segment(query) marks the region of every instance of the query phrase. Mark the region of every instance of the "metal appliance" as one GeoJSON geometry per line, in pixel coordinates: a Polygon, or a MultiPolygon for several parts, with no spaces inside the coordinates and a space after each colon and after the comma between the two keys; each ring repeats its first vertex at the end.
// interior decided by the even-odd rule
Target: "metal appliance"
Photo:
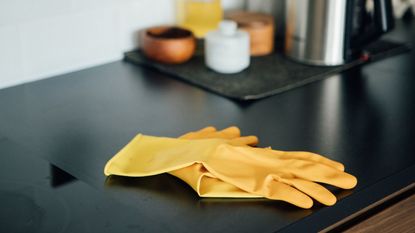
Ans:
{"type": "Polygon", "coordinates": [[[285,53],[288,57],[300,62],[313,65],[331,66],[344,64],[353,59],[360,56],[363,47],[369,43],[377,39],[383,34],[391,30],[394,24],[393,12],[391,0],[373,0],[369,1],[363,0],[286,0],[286,6],[285,53]]]}

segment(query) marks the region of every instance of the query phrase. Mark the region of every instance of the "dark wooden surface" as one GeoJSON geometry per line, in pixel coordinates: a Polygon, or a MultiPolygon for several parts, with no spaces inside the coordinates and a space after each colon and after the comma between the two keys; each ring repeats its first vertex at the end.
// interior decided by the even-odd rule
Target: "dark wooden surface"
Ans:
{"type": "Polygon", "coordinates": [[[391,232],[410,233],[415,232],[415,195],[411,195],[411,196],[380,212],[357,224],[344,231],[346,233],[364,233],[391,232]]]}
{"type": "MultiPolygon", "coordinates": [[[[116,229],[120,232],[203,232],[309,232],[321,230],[395,192],[414,182],[415,166],[415,77],[415,57],[413,52],[375,63],[259,101],[246,103],[235,102],[207,92],[153,71],[120,61],[36,82],[0,90],[0,137],[3,165],[8,168],[3,173],[16,175],[1,176],[0,180],[10,193],[32,192],[19,189],[8,182],[12,177],[33,178],[34,185],[39,183],[39,168],[29,166],[36,163],[23,156],[44,160],[80,182],[57,187],[52,185],[50,191],[60,196],[70,212],[80,214],[84,208],[91,223],[86,230],[67,227],[66,232],[112,232],[116,229]],[[345,164],[347,171],[357,176],[359,180],[358,186],[353,190],[346,191],[334,190],[340,201],[334,206],[328,207],[316,206],[309,210],[302,210],[278,201],[261,200],[205,199],[197,197],[192,190],[173,177],[166,175],[144,178],[116,178],[106,179],[103,173],[104,164],[137,133],[153,135],[176,136],[211,124],[219,128],[237,124],[245,134],[259,135],[261,146],[269,146],[282,150],[306,150],[322,154],[345,164]]],[[[397,30],[387,37],[414,43],[415,23],[399,23],[397,30]]],[[[0,214],[0,223],[13,223],[17,219],[7,214],[0,214]]],[[[60,215],[49,215],[38,221],[49,222],[60,215]]],[[[52,173],[51,177],[58,180],[63,175],[52,173]]],[[[14,200],[2,195],[2,201],[14,200]]],[[[30,232],[41,232],[37,227],[30,232]]],[[[44,207],[46,211],[51,204],[44,207]]]]}
{"type": "MultiPolygon", "coordinates": [[[[321,233],[330,232],[337,232],[350,231],[350,229],[365,228],[369,225],[377,228],[377,223],[384,224],[384,223],[379,216],[383,216],[386,211],[389,215],[393,213],[393,219],[396,220],[398,219],[394,217],[396,215],[395,211],[388,211],[392,209],[396,210],[395,206],[401,206],[401,202],[407,202],[403,200],[415,194],[415,182],[393,193],[388,195],[369,205],[363,208],[358,211],[353,213],[334,224],[325,228],[319,232],[321,233]]],[[[408,225],[406,221],[397,221],[394,225],[394,227],[404,229],[409,229],[408,225]]],[[[400,210],[406,212],[409,216],[413,215],[407,212],[408,208],[400,210]]],[[[406,204],[405,207],[409,207],[406,204]]]]}

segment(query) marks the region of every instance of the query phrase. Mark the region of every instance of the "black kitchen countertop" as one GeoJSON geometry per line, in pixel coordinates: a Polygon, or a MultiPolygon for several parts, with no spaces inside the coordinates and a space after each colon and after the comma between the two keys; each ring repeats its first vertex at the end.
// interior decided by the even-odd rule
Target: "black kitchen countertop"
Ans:
{"type": "MultiPolygon", "coordinates": [[[[321,230],[413,183],[415,178],[415,53],[411,52],[354,69],[338,75],[258,101],[237,102],[216,95],[171,78],[161,73],[120,61],[43,80],[0,90],[0,202],[0,232],[303,232],[311,232],[321,230]],[[200,198],[180,180],[168,175],[141,178],[105,177],[103,171],[104,164],[133,137],[138,133],[174,137],[210,125],[222,128],[233,125],[240,127],[244,135],[259,135],[260,145],[282,150],[304,150],[319,153],[344,163],[347,171],[357,176],[359,183],[354,190],[334,190],[339,200],[332,208],[315,205],[311,210],[303,210],[279,201],[260,199],[218,199],[200,198]]],[[[405,42],[415,43],[415,22],[398,22],[396,29],[386,37],[405,42]]]]}

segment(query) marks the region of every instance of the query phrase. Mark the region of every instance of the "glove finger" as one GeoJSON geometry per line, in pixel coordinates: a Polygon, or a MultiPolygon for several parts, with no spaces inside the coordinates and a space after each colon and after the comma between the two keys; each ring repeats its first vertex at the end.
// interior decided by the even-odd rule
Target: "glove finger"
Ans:
{"type": "Polygon", "coordinates": [[[202,133],[206,133],[215,132],[218,130],[214,127],[212,126],[208,126],[206,127],[201,129],[195,132],[202,133]]]}
{"type": "Polygon", "coordinates": [[[226,128],[222,130],[216,132],[215,135],[216,135],[215,137],[226,139],[232,139],[237,138],[241,136],[241,132],[239,128],[235,126],[231,126],[231,127],[226,128]]]}
{"type": "Polygon", "coordinates": [[[264,187],[264,196],[269,199],[286,201],[287,202],[302,208],[308,209],[312,207],[313,205],[313,201],[310,197],[298,190],[284,183],[278,181],[278,178],[273,178],[271,181],[267,182],[266,187],[264,187]]]}
{"type": "Polygon", "coordinates": [[[198,139],[207,138],[207,135],[211,135],[211,134],[216,132],[217,131],[215,127],[209,126],[204,128],[203,128],[197,131],[187,133],[179,137],[179,138],[186,139],[198,139]]]}
{"type": "Polygon", "coordinates": [[[245,136],[241,137],[239,128],[232,126],[224,129],[220,131],[218,131],[213,127],[210,126],[194,132],[190,132],[179,137],[179,138],[186,139],[206,139],[213,138],[230,139],[229,144],[237,146],[246,146],[244,145],[254,146],[258,144],[258,138],[255,136],[245,136]]]}
{"type": "Polygon", "coordinates": [[[316,183],[305,180],[299,179],[285,179],[281,178],[280,181],[294,187],[313,198],[324,205],[331,206],[335,204],[337,200],[335,196],[328,190],[324,187],[316,183]]]}
{"type": "Polygon", "coordinates": [[[346,189],[350,189],[355,187],[357,183],[357,179],[352,175],[322,164],[312,162],[297,160],[286,160],[287,164],[284,168],[278,170],[282,170],[286,173],[294,175],[296,177],[307,180],[329,184],[341,188],[346,189]]]}
{"type": "Polygon", "coordinates": [[[318,154],[312,153],[313,152],[293,151],[285,151],[271,150],[281,159],[298,159],[321,163],[334,168],[341,171],[344,171],[344,165],[336,161],[327,158],[318,154]]]}
{"type": "Polygon", "coordinates": [[[237,146],[241,146],[245,145],[254,146],[258,144],[258,138],[255,136],[245,136],[237,138],[231,140],[229,143],[232,145],[237,146]]]}
{"type": "Polygon", "coordinates": [[[192,132],[190,132],[181,136],[180,137],[180,138],[187,139],[198,139],[217,138],[228,139],[232,139],[240,137],[240,131],[238,127],[232,126],[219,131],[216,130],[216,128],[210,126],[200,130],[192,132]]]}

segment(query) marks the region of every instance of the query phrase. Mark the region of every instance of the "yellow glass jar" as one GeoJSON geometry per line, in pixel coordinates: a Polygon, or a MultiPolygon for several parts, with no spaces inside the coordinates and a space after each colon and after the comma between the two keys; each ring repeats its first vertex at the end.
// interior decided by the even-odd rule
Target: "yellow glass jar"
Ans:
{"type": "Polygon", "coordinates": [[[196,37],[201,38],[205,36],[207,32],[217,29],[220,21],[223,19],[223,12],[221,2],[221,0],[177,0],[177,19],[179,25],[192,31],[196,37]]]}

